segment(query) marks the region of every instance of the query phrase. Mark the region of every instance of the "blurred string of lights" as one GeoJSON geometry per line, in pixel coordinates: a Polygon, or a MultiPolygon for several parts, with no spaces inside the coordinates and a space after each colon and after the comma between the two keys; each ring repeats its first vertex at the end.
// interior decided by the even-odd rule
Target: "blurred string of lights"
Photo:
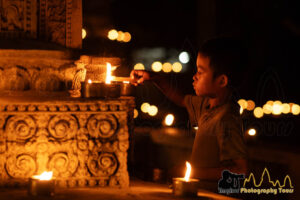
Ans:
{"type": "MultiPolygon", "coordinates": [[[[255,102],[252,100],[239,99],[238,103],[240,106],[240,114],[242,115],[244,110],[251,111],[253,111],[253,115],[257,118],[261,118],[266,114],[278,115],[283,114],[288,114],[290,113],[294,115],[299,115],[300,113],[300,107],[298,104],[292,103],[283,103],[279,100],[275,101],[270,100],[265,103],[262,107],[255,107],[255,102]]],[[[145,102],[141,104],[141,111],[148,114],[153,117],[157,115],[158,113],[158,107],[145,102]]],[[[172,114],[167,114],[162,122],[163,126],[171,126],[173,125],[175,120],[175,116],[172,114]]],[[[257,135],[257,130],[254,128],[249,128],[246,132],[247,136],[253,137],[257,135]]],[[[134,118],[138,118],[138,110],[134,108],[134,118]]],[[[198,129],[197,125],[194,129],[196,132],[198,129]]]]}
{"type": "Polygon", "coordinates": [[[145,113],[147,113],[151,116],[156,116],[158,112],[158,110],[157,106],[153,105],[150,105],[150,104],[146,102],[142,104],[141,107],[141,111],[145,113]]]}
{"type": "MultiPolygon", "coordinates": [[[[165,62],[163,63],[159,61],[154,61],[151,65],[151,70],[155,72],[162,72],[160,71],[167,73],[173,72],[178,73],[182,72],[183,68],[183,64],[187,64],[189,62],[190,58],[188,53],[186,52],[181,52],[178,57],[178,61],[172,63],[170,62],[165,62]]],[[[137,63],[134,65],[134,69],[137,70],[144,70],[146,69],[143,63],[137,63]]]]}
{"type": "MultiPolygon", "coordinates": [[[[162,71],[166,73],[169,73],[173,71],[173,72],[178,73],[182,71],[183,67],[181,63],[179,62],[175,62],[172,64],[169,62],[162,63],[158,61],[156,61],[152,63],[151,67],[152,71],[156,72],[160,72],[162,71]]],[[[145,66],[141,63],[138,63],[134,65],[134,69],[137,70],[145,70],[145,66]]]]}
{"type": "Polygon", "coordinates": [[[131,41],[131,34],[128,32],[118,31],[115,29],[111,29],[108,33],[107,35],[108,39],[113,40],[119,41],[120,42],[124,42],[126,43],[131,41]]]}
{"type": "Polygon", "coordinates": [[[265,103],[262,107],[257,106],[256,108],[255,103],[255,102],[251,100],[240,99],[238,102],[238,103],[240,106],[240,114],[243,114],[244,110],[253,111],[254,116],[257,118],[262,118],[265,114],[270,115],[270,114],[275,115],[288,114],[299,115],[300,113],[300,107],[298,104],[292,103],[282,103],[282,102],[278,100],[274,101],[270,100],[265,103]]]}
{"type": "MultiPolygon", "coordinates": [[[[279,100],[275,101],[270,100],[265,103],[262,107],[255,107],[255,102],[252,100],[249,100],[241,99],[237,101],[240,106],[240,114],[242,115],[244,111],[245,110],[254,112],[253,113],[254,117],[258,118],[262,118],[265,114],[270,114],[274,115],[287,114],[299,115],[300,113],[300,107],[298,104],[292,103],[283,103],[279,100]]],[[[144,113],[150,114],[148,115],[154,117],[158,114],[158,107],[154,105],[151,105],[147,102],[145,102],[141,104],[140,110],[144,113]]],[[[163,122],[163,124],[169,126],[173,125],[175,118],[176,117],[172,114],[167,114],[163,122]]],[[[138,117],[139,113],[137,109],[134,109],[134,118],[138,117]]],[[[255,134],[252,129],[251,133],[247,133],[252,136],[255,135],[255,134]]],[[[196,126],[195,131],[197,128],[196,126]]]]}

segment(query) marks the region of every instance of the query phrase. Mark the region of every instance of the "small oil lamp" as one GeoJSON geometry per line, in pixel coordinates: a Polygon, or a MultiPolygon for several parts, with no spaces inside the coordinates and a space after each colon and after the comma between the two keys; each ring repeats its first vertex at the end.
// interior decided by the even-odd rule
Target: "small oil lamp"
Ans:
{"type": "Polygon", "coordinates": [[[118,98],[120,95],[120,85],[116,82],[112,82],[113,78],[111,74],[111,72],[112,68],[110,63],[107,63],[107,68],[105,84],[103,86],[103,96],[106,98],[118,98]]]}
{"type": "Polygon", "coordinates": [[[94,80],[94,82],[90,79],[88,79],[88,81],[82,83],[82,91],[83,97],[88,98],[95,97],[99,97],[101,96],[101,92],[102,84],[99,82],[95,82],[94,80]]]}
{"type": "Polygon", "coordinates": [[[199,180],[197,179],[190,179],[191,170],[191,166],[189,162],[186,162],[186,168],[187,166],[185,177],[183,178],[173,178],[173,194],[176,196],[192,197],[196,197],[197,196],[197,192],[199,180]]]}
{"type": "Polygon", "coordinates": [[[132,84],[130,84],[130,81],[123,81],[121,84],[121,96],[130,96],[134,95],[134,88],[132,84]]]}
{"type": "Polygon", "coordinates": [[[118,98],[120,95],[120,85],[116,82],[112,82],[113,76],[111,75],[112,67],[110,63],[107,63],[106,79],[105,82],[95,81],[89,80],[81,83],[82,85],[82,96],[86,98],[118,98]]]}
{"type": "Polygon", "coordinates": [[[44,172],[40,175],[38,175],[32,176],[29,180],[29,182],[28,193],[33,196],[40,196],[38,195],[45,196],[53,196],[54,194],[54,190],[55,186],[54,181],[52,178],[53,172],[44,172]]]}

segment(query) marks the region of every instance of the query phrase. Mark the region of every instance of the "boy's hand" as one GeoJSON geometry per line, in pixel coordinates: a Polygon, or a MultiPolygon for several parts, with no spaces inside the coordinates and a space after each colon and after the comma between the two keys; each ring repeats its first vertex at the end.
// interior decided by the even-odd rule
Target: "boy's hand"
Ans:
{"type": "Polygon", "coordinates": [[[146,71],[142,70],[132,70],[130,74],[130,81],[132,84],[136,86],[143,83],[144,81],[149,80],[150,80],[150,73],[146,71]]]}

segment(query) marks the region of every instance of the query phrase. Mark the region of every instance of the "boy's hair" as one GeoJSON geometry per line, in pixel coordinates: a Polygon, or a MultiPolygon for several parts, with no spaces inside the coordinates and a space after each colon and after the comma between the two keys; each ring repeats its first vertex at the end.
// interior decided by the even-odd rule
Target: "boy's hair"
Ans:
{"type": "Polygon", "coordinates": [[[210,66],[212,69],[214,74],[213,79],[220,75],[224,74],[228,76],[228,86],[235,86],[239,85],[242,80],[242,72],[246,64],[246,51],[238,40],[231,38],[224,37],[222,38],[216,38],[208,40],[202,45],[199,51],[202,55],[210,58],[210,66]]]}

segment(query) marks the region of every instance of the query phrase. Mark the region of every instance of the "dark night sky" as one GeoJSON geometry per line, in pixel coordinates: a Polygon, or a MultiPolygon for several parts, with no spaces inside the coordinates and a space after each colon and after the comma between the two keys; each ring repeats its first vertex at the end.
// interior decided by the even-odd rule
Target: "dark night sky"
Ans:
{"type": "MultiPolygon", "coordinates": [[[[187,50],[195,54],[197,45],[202,43],[204,39],[210,39],[202,36],[210,34],[211,24],[206,24],[209,22],[215,22],[213,36],[224,35],[232,35],[237,36],[244,41],[249,51],[249,67],[247,71],[248,76],[246,77],[244,87],[241,93],[246,98],[253,99],[257,102],[263,103],[267,100],[272,99],[278,99],[288,102],[300,102],[297,88],[299,85],[297,82],[299,75],[297,71],[300,65],[298,57],[300,41],[299,4],[296,0],[268,0],[264,1],[256,0],[251,1],[247,0],[240,1],[234,0],[227,1],[223,0],[216,0],[214,17],[206,14],[210,8],[202,6],[204,1],[164,0],[140,1],[134,0],[128,1],[114,0],[104,1],[89,0],[83,2],[83,16],[84,26],[88,24],[89,15],[99,19],[99,29],[117,28],[121,30],[128,31],[133,35],[132,41],[128,46],[108,43],[103,39],[101,45],[106,50],[111,47],[115,51],[132,50],[144,47],[149,47],[164,46],[168,48],[174,48],[187,50]]],[[[128,53],[123,56],[130,57],[128,53]]],[[[93,29],[98,28],[94,26],[93,29]]]]}

